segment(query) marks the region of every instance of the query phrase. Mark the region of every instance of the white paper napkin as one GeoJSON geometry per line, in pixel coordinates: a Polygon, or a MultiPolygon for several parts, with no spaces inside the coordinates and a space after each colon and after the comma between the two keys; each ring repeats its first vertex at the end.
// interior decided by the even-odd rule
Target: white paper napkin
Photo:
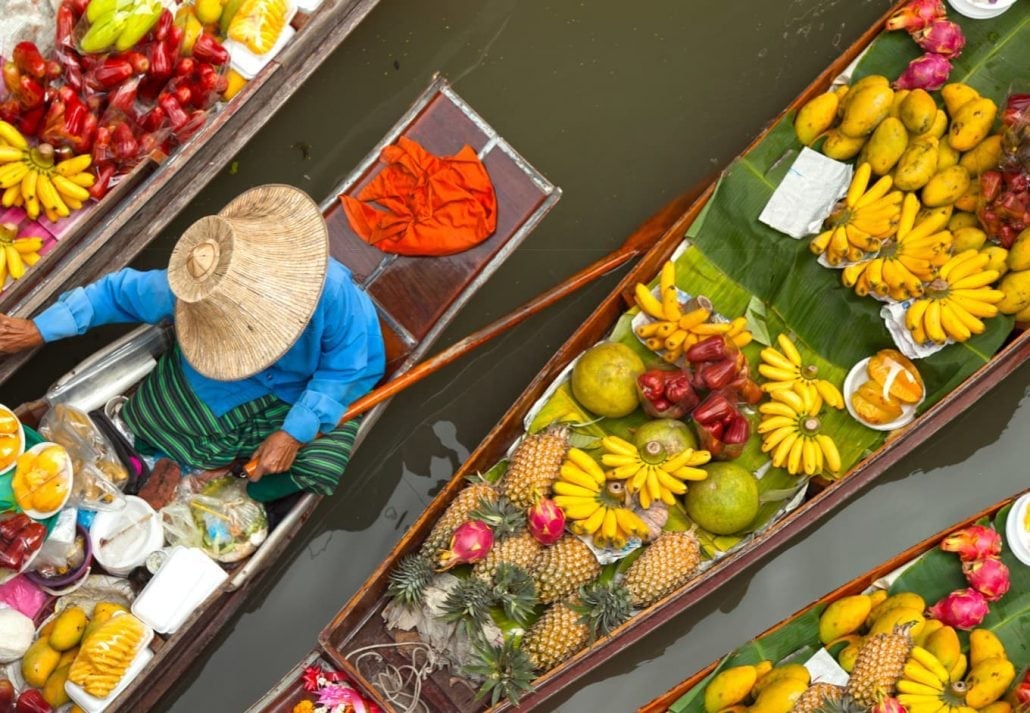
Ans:
{"type": "Polygon", "coordinates": [[[830,214],[837,201],[845,195],[853,174],[852,166],[829,158],[805,146],[797,157],[759,216],[761,222],[796,239],[819,233],[823,223],[830,214]]]}

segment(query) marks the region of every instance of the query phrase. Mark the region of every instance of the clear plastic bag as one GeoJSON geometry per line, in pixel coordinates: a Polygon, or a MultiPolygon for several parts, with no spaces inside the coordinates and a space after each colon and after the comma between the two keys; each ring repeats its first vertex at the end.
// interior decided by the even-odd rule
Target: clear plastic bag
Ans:
{"type": "Polygon", "coordinates": [[[195,522],[201,533],[201,548],[214,559],[221,562],[235,562],[248,556],[255,551],[268,534],[267,516],[263,505],[250,498],[246,491],[246,482],[229,476],[210,481],[201,491],[187,500],[195,522]]]}
{"type": "Polygon", "coordinates": [[[177,500],[160,509],[162,523],[167,544],[171,547],[178,545],[186,547],[202,548],[202,534],[193,516],[193,512],[187,500],[177,500]]]}
{"type": "Polygon", "coordinates": [[[44,437],[65,447],[71,459],[74,473],[72,490],[69,503],[83,509],[94,510],[118,510],[124,507],[125,501],[120,489],[129,480],[129,474],[117,457],[113,446],[85,413],[65,404],[57,404],[43,418],[40,429],[44,437]]]}

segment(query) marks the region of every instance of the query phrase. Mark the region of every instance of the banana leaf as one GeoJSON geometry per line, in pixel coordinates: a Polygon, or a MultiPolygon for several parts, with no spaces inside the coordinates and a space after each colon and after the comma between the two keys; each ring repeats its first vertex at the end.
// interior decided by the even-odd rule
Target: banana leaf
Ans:
{"type": "MultiPolygon", "coordinates": [[[[670,713],[704,713],[703,693],[710,680],[725,668],[754,663],[767,659],[775,663],[802,662],[818,649],[818,620],[826,606],[821,604],[766,636],[756,639],[724,658],[713,672],[671,705],[670,713]]],[[[995,633],[1002,642],[1017,671],[1022,671],[1030,662],[1030,568],[1019,562],[1005,546],[1002,556],[1012,575],[1010,592],[1000,601],[992,603],[990,612],[980,626],[995,633]]],[[[915,592],[931,603],[953,590],[967,586],[957,555],[936,549],[926,553],[892,583],[890,594],[902,591],[915,592]]],[[[1010,506],[998,511],[994,521],[994,528],[1002,534],[1010,506]]],[[[969,637],[961,632],[965,646],[969,637]]]]}

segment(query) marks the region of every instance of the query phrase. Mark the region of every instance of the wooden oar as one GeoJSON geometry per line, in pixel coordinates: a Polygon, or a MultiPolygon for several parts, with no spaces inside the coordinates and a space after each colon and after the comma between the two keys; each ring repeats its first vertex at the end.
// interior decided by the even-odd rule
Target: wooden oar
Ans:
{"type": "MultiPolygon", "coordinates": [[[[639,230],[633,233],[618,249],[571,276],[563,282],[461,340],[445,350],[413,367],[353,402],[340,420],[340,425],[363,413],[455,361],[527,319],[647,250],[660,236],[660,231],[639,230]]],[[[257,459],[252,459],[243,467],[247,474],[252,475],[257,465],[257,459]]]]}

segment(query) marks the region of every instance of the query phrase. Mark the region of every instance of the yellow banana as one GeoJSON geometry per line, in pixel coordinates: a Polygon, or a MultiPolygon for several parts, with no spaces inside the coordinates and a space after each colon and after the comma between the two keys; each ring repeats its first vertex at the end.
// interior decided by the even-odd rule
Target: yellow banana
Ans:
{"type": "Polygon", "coordinates": [[[19,148],[0,144],[0,164],[6,164],[11,162],[24,160],[23,159],[25,153],[24,150],[19,148]]]}
{"type": "Polygon", "coordinates": [[[638,283],[635,287],[635,299],[638,305],[644,312],[653,317],[660,320],[665,319],[662,303],[656,298],[645,285],[638,283]]]}
{"type": "Polygon", "coordinates": [[[637,455],[637,449],[630,443],[616,436],[607,436],[602,439],[601,444],[606,451],[626,455],[637,455]]]}
{"type": "Polygon", "coordinates": [[[37,181],[37,190],[41,204],[47,211],[52,211],[61,217],[67,217],[70,213],[69,208],[65,205],[49,177],[43,173],[39,173],[37,181]]]}
{"type": "Polygon", "coordinates": [[[662,299],[662,309],[665,319],[676,324],[682,315],[679,305],[677,289],[673,286],[661,291],[662,299]]]}
{"type": "Polygon", "coordinates": [[[90,195],[87,190],[70,179],[59,175],[53,175],[51,178],[57,191],[63,195],[81,201],[85,201],[89,199],[90,195]]]}
{"type": "Polygon", "coordinates": [[[82,154],[57,163],[54,168],[57,174],[63,177],[70,177],[83,172],[91,166],[92,162],[92,158],[90,154],[82,154]]]}
{"type": "Polygon", "coordinates": [[[4,248],[7,266],[10,274],[13,279],[19,279],[25,274],[25,267],[22,260],[21,254],[11,245],[6,245],[4,248]]]}
{"type": "Polygon", "coordinates": [[[917,645],[912,647],[910,653],[910,657],[926,668],[929,672],[942,681],[949,681],[949,673],[935,656],[923,647],[917,645]]]}
{"type": "Polygon", "coordinates": [[[588,499],[573,499],[574,496],[555,496],[554,500],[558,507],[564,512],[568,519],[578,521],[587,519],[603,506],[596,498],[588,499]]]}
{"type": "Polygon", "coordinates": [[[941,322],[941,306],[939,300],[930,300],[923,321],[923,326],[926,332],[927,337],[937,344],[944,344],[947,340],[947,336],[943,329],[941,322]]]}
{"type": "Polygon", "coordinates": [[[817,434],[815,437],[823,456],[825,464],[828,470],[833,473],[840,471],[841,467],[841,461],[838,449],[834,441],[828,436],[824,434],[817,434]]]}
{"type": "Polygon", "coordinates": [[[566,456],[570,460],[583,471],[594,478],[599,483],[604,483],[604,472],[600,465],[591,457],[583,451],[577,448],[570,448],[566,456]]]}
{"type": "Polygon", "coordinates": [[[4,141],[11,146],[20,149],[28,149],[28,142],[18,129],[6,121],[0,120],[0,140],[4,141]]]}
{"type": "Polygon", "coordinates": [[[863,162],[856,169],[846,194],[845,203],[848,207],[854,208],[866,190],[872,174],[871,164],[867,162],[863,162]]]}
{"type": "Polygon", "coordinates": [[[965,324],[957,316],[951,304],[946,299],[940,301],[940,316],[941,326],[947,335],[957,342],[963,342],[967,340],[971,337],[971,332],[965,324]]]}
{"type": "Polygon", "coordinates": [[[24,178],[29,172],[29,165],[19,162],[17,163],[7,164],[0,168],[0,188],[6,189],[15,186],[19,186],[24,178]]]}
{"type": "Polygon", "coordinates": [[[892,176],[886,175],[882,177],[858,199],[854,206],[856,210],[860,210],[881,199],[888,194],[893,184],[892,176]]]}
{"type": "Polygon", "coordinates": [[[571,483],[564,480],[556,480],[552,486],[555,493],[559,495],[564,495],[586,497],[595,497],[597,491],[592,489],[571,483]]]}
{"type": "Polygon", "coordinates": [[[595,492],[599,491],[599,484],[592,476],[584,472],[572,464],[568,462],[562,465],[560,472],[560,482],[566,482],[586,489],[595,492]]]}

